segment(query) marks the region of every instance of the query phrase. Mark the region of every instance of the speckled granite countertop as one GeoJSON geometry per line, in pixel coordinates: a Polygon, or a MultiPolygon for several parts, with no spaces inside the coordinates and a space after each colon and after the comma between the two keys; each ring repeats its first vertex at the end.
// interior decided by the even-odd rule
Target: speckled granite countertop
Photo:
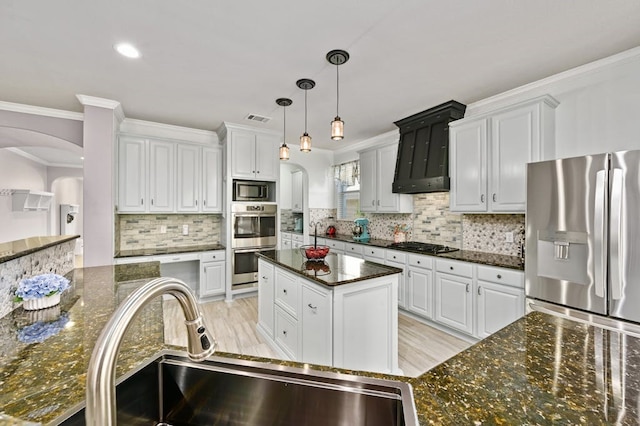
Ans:
{"type": "Polygon", "coordinates": [[[403,272],[401,269],[370,262],[347,255],[331,253],[322,262],[314,261],[306,261],[299,249],[279,250],[259,252],[258,257],[274,263],[302,276],[327,286],[336,286],[403,272]]]}
{"type": "Polygon", "coordinates": [[[181,247],[167,247],[148,249],[124,250],[117,251],[114,256],[114,258],[119,258],[141,256],[147,256],[182,253],[219,250],[225,250],[224,246],[220,244],[204,244],[200,245],[181,247]]]}
{"type": "Polygon", "coordinates": [[[0,243],[0,264],[38,251],[50,247],[72,240],[79,238],[79,235],[68,235],[64,236],[32,237],[4,243],[0,243]]]}
{"type": "MultiPolygon", "coordinates": [[[[420,424],[456,425],[475,424],[541,425],[554,424],[640,424],[640,339],[535,311],[417,378],[397,377],[314,366],[308,368],[403,380],[412,384],[420,424]]],[[[8,423],[0,413],[0,424],[28,425],[26,421],[51,423],[83,402],[86,367],[96,338],[113,309],[131,290],[150,278],[118,283],[112,266],[76,270],[74,277],[74,290],[65,294],[59,311],[68,317],[67,326],[58,334],[41,343],[27,344],[20,341],[20,331],[34,319],[20,309],[0,320],[0,409],[8,415],[26,420],[8,423]]],[[[138,316],[123,345],[118,362],[118,375],[133,368],[168,346],[163,345],[162,300],[158,300],[138,316]]],[[[222,353],[217,355],[282,365],[302,366],[293,362],[222,353]]],[[[123,278],[136,279],[158,270],[153,263],[128,272],[123,278]]]]}
{"type": "Polygon", "coordinates": [[[318,238],[332,239],[352,243],[392,249],[400,251],[411,252],[424,255],[447,258],[474,263],[520,270],[524,271],[524,260],[519,257],[484,252],[465,250],[460,250],[448,253],[432,254],[428,254],[423,252],[402,248],[392,247],[393,241],[380,239],[371,239],[367,241],[354,241],[351,235],[343,234],[337,234],[334,236],[322,235],[318,235],[318,238]]]}

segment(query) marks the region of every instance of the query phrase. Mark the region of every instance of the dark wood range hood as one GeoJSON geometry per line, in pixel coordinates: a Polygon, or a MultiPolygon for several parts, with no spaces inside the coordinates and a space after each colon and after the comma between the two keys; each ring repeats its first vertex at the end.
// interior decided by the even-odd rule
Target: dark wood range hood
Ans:
{"type": "Polygon", "coordinates": [[[449,160],[449,122],[462,118],[466,109],[465,105],[453,100],[442,104],[393,123],[400,129],[400,139],[392,192],[397,193],[410,193],[444,192],[449,191],[450,183],[448,170],[449,160]]]}

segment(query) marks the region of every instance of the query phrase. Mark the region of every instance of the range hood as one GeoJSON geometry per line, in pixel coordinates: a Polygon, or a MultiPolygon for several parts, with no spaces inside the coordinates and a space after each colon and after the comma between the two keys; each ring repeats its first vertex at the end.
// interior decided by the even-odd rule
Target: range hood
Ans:
{"type": "Polygon", "coordinates": [[[409,194],[435,192],[449,192],[450,182],[448,173],[449,157],[449,122],[462,118],[467,107],[463,104],[452,100],[393,123],[400,129],[400,138],[392,192],[409,194]]]}

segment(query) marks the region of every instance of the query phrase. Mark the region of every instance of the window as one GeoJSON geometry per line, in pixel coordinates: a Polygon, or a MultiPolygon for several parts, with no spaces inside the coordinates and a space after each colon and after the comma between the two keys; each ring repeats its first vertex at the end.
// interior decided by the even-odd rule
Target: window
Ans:
{"type": "Polygon", "coordinates": [[[360,187],[359,180],[359,160],[354,161],[334,166],[334,172],[336,191],[337,220],[352,220],[360,216],[359,207],[359,191],[360,187]]]}

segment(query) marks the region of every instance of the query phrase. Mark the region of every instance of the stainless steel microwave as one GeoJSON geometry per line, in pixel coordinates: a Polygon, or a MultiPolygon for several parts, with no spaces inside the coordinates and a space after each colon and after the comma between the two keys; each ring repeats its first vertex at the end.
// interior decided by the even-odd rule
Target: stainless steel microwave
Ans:
{"type": "Polygon", "coordinates": [[[233,181],[233,201],[269,201],[269,185],[267,182],[251,181],[233,181]]]}

